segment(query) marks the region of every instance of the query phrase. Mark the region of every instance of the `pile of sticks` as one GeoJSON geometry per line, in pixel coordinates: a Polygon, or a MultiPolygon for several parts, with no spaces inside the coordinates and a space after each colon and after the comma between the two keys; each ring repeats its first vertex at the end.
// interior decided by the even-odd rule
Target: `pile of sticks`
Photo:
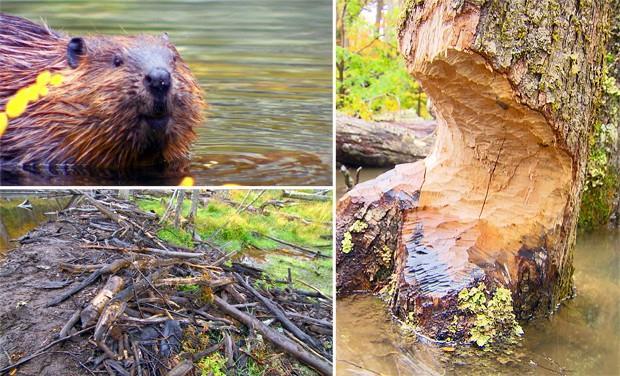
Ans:
{"type": "Polygon", "coordinates": [[[57,219],[73,225],[76,232],[70,235],[78,241],[84,254],[106,253],[105,262],[83,263],[66,263],[59,265],[63,273],[77,273],[86,277],[64,289],[46,304],[50,308],[70,299],[81,301],[80,306],[70,317],[55,338],[45,346],[0,370],[0,375],[49,352],[51,348],[69,339],[84,341],[92,354],[87,361],[79,363],[89,374],[106,373],[113,375],[164,375],[177,376],[193,374],[197,363],[205,357],[219,351],[226,360],[227,373],[237,374],[251,357],[260,362],[253,354],[251,337],[265,339],[273,353],[284,353],[322,374],[332,374],[332,298],[317,290],[307,291],[294,288],[290,280],[282,284],[270,280],[260,269],[228,261],[228,256],[212,245],[202,244],[193,250],[167,244],[157,237],[158,224],[156,214],[143,212],[130,203],[111,196],[82,194],[77,203],[59,214],[57,219]],[[203,339],[195,342],[190,352],[187,345],[198,335],[203,339]],[[97,293],[84,297],[87,288],[93,291],[97,293]]]}

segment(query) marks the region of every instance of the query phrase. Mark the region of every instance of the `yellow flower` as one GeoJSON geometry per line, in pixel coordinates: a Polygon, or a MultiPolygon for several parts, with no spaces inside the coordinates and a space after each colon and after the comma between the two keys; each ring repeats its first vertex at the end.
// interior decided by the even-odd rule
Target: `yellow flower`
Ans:
{"type": "Polygon", "coordinates": [[[6,115],[10,118],[15,118],[21,115],[25,111],[28,104],[28,99],[24,90],[21,94],[22,88],[18,93],[9,100],[6,105],[6,115]]]}
{"type": "Polygon", "coordinates": [[[43,86],[47,85],[50,81],[51,77],[51,73],[48,71],[42,71],[37,77],[36,81],[37,85],[43,86]]]}
{"type": "Polygon", "coordinates": [[[0,137],[2,136],[6,129],[8,125],[8,119],[7,115],[3,112],[0,112],[0,137]]]}
{"type": "Polygon", "coordinates": [[[63,76],[60,74],[55,74],[51,76],[50,84],[53,86],[58,86],[62,84],[63,80],[63,76]]]}
{"type": "Polygon", "coordinates": [[[189,177],[184,177],[180,183],[179,186],[185,187],[189,187],[194,186],[194,180],[192,177],[188,176],[189,177]]]}

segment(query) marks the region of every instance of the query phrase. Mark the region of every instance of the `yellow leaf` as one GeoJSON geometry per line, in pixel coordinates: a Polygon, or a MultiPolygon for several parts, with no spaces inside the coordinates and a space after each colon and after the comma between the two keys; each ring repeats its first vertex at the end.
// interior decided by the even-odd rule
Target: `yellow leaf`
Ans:
{"type": "Polygon", "coordinates": [[[7,115],[3,112],[0,112],[0,137],[2,136],[8,126],[8,119],[7,115]]]}
{"type": "Polygon", "coordinates": [[[41,97],[46,96],[49,92],[48,88],[45,86],[38,86],[38,92],[41,97]]]}
{"type": "Polygon", "coordinates": [[[55,74],[51,76],[50,84],[53,86],[58,86],[62,84],[63,80],[63,76],[60,74],[55,74]]]}
{"type": "Polygon", "coordinates": [[[33,102],[37,100],[39,97],[39,89],[37,85],[31,85],[25,89],[26,93],[26,97],[29,102],[33,102]]]}
{"type": "Polygon", "coordinates": [[[41,72],[37,77],[36,81],[37,85],[42,86],[43,86],[47,85],[50,81],[51,77],[51,74],[48,70],[41,72]]]}
{"type": "Polygon", "coordinates": [[[185,187],[189,187],[194,186],[194,180],[193,178],[188,176],[189,177],[184,177],[180,183],[179,186],[185,187]]]}
{"type": "Polygon", "coordinates": [[[6,115],[10,118],[15,118],[21,115],[25,110],[28,104],[28,98],[24,95],[19,92],[14,96],[7,102],[6,109],[6,115]]]}

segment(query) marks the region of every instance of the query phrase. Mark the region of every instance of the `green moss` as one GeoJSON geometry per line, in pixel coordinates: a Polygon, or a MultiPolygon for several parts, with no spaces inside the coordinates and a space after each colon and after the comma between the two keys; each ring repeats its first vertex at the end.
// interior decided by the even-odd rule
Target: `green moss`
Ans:
{"type": "Polygon", "coordinates": [[[198,362],[198,368],[200,372],[201,376],[226,376],[226,359],[218,352],[204,358],[198,362]]]}
{"type": "Polygon", "coordinates": [[[589,153],[585,180],[582,195],[579,220],[578,224],[581,230],[589,230],[606,225],[612,213],[614,198],[618,194],[620,182],[619,172],[611,161],[618,152],[617,145],[618,138],[617,125],[620,120],[620,88],[614,77],[609,74],[609,70],[615,58],[608,53],[602,76],[602,85],[603,93],[599,119],[595,124],[589,140],[589,153]]]}
{"type": "Polygon", "coordinates": [[[346,254],[350,253],[353,249],[352,236],[351,232],[348,231],[344,233],[343,238],[341,245],[341,251],[346,254]]]}
{"type": "Polygon", "coordinates": [[[343,235],[343,239],[341,243],[341,251],[346,254],[351,252],[353,250],[352,233],[360,233],[367,229],[368,224],[360,220],[356,220],[343,235]]]}
{"type": "Polygon", "coordinates": [[[368,224],[362,221],[358,220],[357,220],[350,226],[349,231],[357,233],[360,233],[364,231],[368,226],[368,224]]]}
{"type": "MultiPolygon", "coordinates": [[[[469,340],[480,347],[484,347],[492,343],[499,342],[511,342],[523,334],[523,330],[517,322],[513,311],[511,291],[502,287],[497,288],[492,295],[487,292],[485,284],[481,283],[478,286],[461,290],[458,295],[458,308],[466,315],[473,318],[473,324],[469,329],[469,340]]],[[[459,320],[456,316],[453,320],[459,320]]],[[[453,332],[457,331],[454,327],[453,332]]]]}

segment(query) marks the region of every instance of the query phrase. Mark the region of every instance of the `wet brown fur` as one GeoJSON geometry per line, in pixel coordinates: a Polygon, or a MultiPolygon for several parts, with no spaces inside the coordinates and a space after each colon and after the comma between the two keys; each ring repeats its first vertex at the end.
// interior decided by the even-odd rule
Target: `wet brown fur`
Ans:
{"type": "Polygon", "coordinates": [[[109,168],[125,168],[152,164],[177,162],[188,158],[191,143],[196,137],[194,128],[202,123],[204,103],[201,91],[189,68],[181,59],[175,48],[164,37],[146,36],[84,36],[86,51],[75,70],[69,67],[67,60],[67,44],[71,38],[24,19],[0,13],[0,111],[3,111],[9,98],[19,89],[35,82],[37,74],[45,70],[61,73],[64,77],[63,85],[51,88],[48,95],[29,105],[25,113],[9,122],[9,126],[0,140],[0,159],[23,165],[41,164],[58,165],[70,165],[109,168]],[[133,51],[140,51],[141,46],[153,46],[169,51],[174,60],[171,64],[172,86],[166,102],[170,119],[165,129],[155,133],[139,116],[152,110],[141,74],[131,62],[133,51]],[[111,63],[117,53],[129,60],[119,68],[111,63]]]}

